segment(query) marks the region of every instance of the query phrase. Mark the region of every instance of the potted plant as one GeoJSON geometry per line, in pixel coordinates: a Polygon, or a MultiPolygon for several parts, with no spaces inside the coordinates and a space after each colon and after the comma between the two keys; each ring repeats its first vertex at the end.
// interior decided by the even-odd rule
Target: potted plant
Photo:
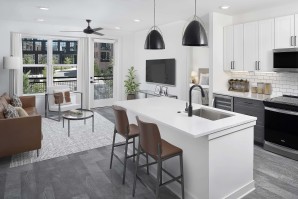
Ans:
{"type": "Polygon", "coordinates": [[[137,83],[136,80],[136,76],[135,72],[137,71],[135,69],[132,65],[128,70],[127,80],[124,81],[125,85],[124,83],[125,88],[125,92],[127,95],[127,100],[135,99],[136,98],[136,94],[138,90],[140,83],[137,83]]]}

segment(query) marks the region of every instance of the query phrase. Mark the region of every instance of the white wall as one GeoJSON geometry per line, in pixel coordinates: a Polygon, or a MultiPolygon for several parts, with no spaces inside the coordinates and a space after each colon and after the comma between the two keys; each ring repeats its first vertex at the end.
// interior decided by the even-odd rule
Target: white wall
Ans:
{"type": "Polygon", "coordinates": [[[193,47],[192,50],[192,70],[197,71],[198,71],[199,68],[209,68],[209,47],[193,47]]]}
{"type": "Polygon", "coordinates": [[[232,24],[233,20],[231,16],[218,13],[213,12],[215,13],[210,13],[209,22],[209,29],[210,35],[209,39],[210,59],[210,78],[209,82],[210,82],[209,99],[209,103],[211,106],[212,102],[212,98],[213,92],[215,90],[226,90],[228,89],[228,85],[229,73],[225,73],[223,70],[223,27],[232,24]]]}
{"type": "Polygon", "coordinates": [[[189,81],[188,77],[190,73],[189,68],[191,56],[191,51],[189,47],[182,46],[183,29],[187,21],[179,21],[161,26],[158,27],[161,29],[165,43],[165,50],[145,50],[144,45],[146,37],[148,30],[141,31],[134,34],[134,65],[137,70],[137,74],[141,84],[140,88],[142,89],[155,90],[155,84],[150,84],[146,83],[145,78],[145,64],[146,60],[151,59],[157,59],[176,58],[176,86],[173,87],[169,86],[168,89],[168,93],[178,95],[178,98],[185,100],[187,99],[187,94],[189,85],[188,81],[189,81]]]}
{"type": "Polygon", "coordinates": [[[272,7],[267,8],[246,13],[240,14],[242,15],[237,15],[233,16],[233,23],[237,24],[238,23],[243,23],[251,21],[255,21],[265,19],[294,14],[298,14],[298,1],[294,1],[296,2],[288,3],[287,3],[283,5],[272,7]]]}

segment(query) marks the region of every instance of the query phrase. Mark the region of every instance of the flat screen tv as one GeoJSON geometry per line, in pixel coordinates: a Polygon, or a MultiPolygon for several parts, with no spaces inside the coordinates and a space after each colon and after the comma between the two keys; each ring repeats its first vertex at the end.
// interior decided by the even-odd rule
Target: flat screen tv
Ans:
{"type": "Polygon", "coordinates": [[[175,85],[175,67],[176,69],[175,59],[158,59],[156,60],[146,60],[146,82],[162,84],[171,85],[175,85]]]}

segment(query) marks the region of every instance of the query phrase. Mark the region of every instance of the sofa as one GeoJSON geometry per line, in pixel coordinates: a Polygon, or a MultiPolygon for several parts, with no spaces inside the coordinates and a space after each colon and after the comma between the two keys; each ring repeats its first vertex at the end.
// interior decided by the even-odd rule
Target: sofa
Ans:
{"type": "Polygon", "coordinates": [[[7,119],[2,117],[0,120],[0,157],[10,156],[16,154],[33,150],[37,150],[37,156],[39,152],[38,150],[41,148],[42,133],[41,126],[41,115],[38,114],[36,109],[35,96],[21,96],[20,99],[22,103],[22,108],[27,112],[28,116],[24,117],[15,118],[7,119]]]}

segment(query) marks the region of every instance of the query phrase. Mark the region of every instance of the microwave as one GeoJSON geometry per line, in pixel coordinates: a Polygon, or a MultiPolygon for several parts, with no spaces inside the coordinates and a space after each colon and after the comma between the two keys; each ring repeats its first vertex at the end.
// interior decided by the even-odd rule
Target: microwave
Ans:
{"type": "Polygon", "coordinates": [[[286,49],[274,49],[273,52],[273,71],[278,72],[298,72],[298,48],[288,48],[286,49]]]}

